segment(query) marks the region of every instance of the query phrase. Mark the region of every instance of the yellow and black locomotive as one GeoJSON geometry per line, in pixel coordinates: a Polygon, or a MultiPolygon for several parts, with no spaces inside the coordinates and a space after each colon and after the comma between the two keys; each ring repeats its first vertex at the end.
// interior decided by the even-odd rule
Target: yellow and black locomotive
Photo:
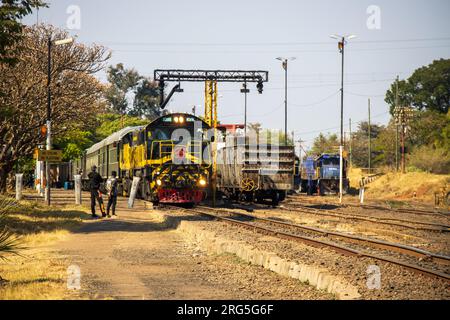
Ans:
{"type": "Polygon", "coordinates": [[[127,127],[118,131],[86,150],[82,158],[72,162],[72,174],[81,173],[84,182],[91,167],[95,165],[103,178],[109,177],[112,171],[118,172],[119,181],[119,192],[125,195],[130,193],[133,177],[140,177],[136,196],[157,203],[178,203],[195,204],[204,199],[209,182],[211,165],[210,148],[211,131],[209,125],[199,118],[193,115],[184,113],[172,113],[160,117],[145,126],[127,127]]]}

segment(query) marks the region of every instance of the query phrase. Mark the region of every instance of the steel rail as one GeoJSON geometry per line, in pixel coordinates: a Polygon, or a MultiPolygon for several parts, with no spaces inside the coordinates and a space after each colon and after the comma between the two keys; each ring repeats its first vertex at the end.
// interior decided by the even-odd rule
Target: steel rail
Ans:
{"type": "Polygon", "coordinates": [[[382,240],[362,237],[339,232],[326,230],[315,227],[301,225],[289,222],[275,220],[256,216],[235,211],[231,212],[221,209],[214,209],[218,210],[236,215],[277,225],[304,230],[310,232],[314,232],[328,237],[329,235],[340,238],[366,244],[370,244],[378,248],[391,250],[400,253],[416,257],[427,259],[431,259],[436,262],[446,264],[450,264],[450,256],[447,256],[431,252],[414,247],[401,244],[387,242],[382,240]]]}
{"type": "Polygon", "coordinates": [[[303,203],[307,202],[313,204],[322,205],[320,204],[327,205],[335,205],[341,207],[351,207],[369,209],[381,210],[386,211],[390,211],[408,213],[422,215],[437,215],[441,216],[450,217],[450,211],[432,210],[419,209],[409,208],[393,208],[379,205],[367,204],[359,204],[347,203],[343,204],[333,203],[320,203],[316,201],[309,199],[305,199],[293,196],[288,198],[294,203],[303,203]]]}
{"type": "Polygon", "coordinates": [[[350,219],[366,221],[376,223],[389,225],[402,227],[416,230],[420,230],[438,232],[450,232],[450,226],[446,225],[436,224],[421,222],[414,222],[406,220],[401,219],[383,218],[365,217],[353,215],[345,214],[340,214],[332,212],[328,210],[319,210],[302,206],[302,208],[288,206],[284,206],[279,209],[284,209],[290,211],[294,211],[303,212],[311,214],[331,216],[346,219],[350,219]],[[386,220],[394,221],[398,221],[408,223],[412,225],[408,225],[402,223],[390,222],[386,220]],[[417,226],[413,226],[414,223],[417,226]]]}
{"type": "Polygon", "coordinates": [[[446,212],[438,210],[427,210],[408,208],[392,208],[376,205],[367,205],[369,204],[364,205],[348,204],[344,204],[343,207],[349,206],[352,207],[361,207],[365,209],[373,209],[386,211],[390,211],[408,213],[423,215],[438,215],[449,216],[450,212],[446,212]]]}
{"type": "Polygon", "coordinates": [[[445,273],[429,269],[416,265],[411,264],[394,259],[368,253],[360,251],[333,243],[304,236],[297,235],[285,232],[272,230],[271,229],[249,223],[207,212],[196,209],[183,209],[193,212],[232,224],[264,234],[286,239],[291,240],[299,241],[315,247],[326,248],[330,248],[335,251],[349,256],[366,257],[382,261],[401,266],[414,272],[422,274],[427,276],[431,276],[443,279],[450,283],[450,275],[445,273]]]}

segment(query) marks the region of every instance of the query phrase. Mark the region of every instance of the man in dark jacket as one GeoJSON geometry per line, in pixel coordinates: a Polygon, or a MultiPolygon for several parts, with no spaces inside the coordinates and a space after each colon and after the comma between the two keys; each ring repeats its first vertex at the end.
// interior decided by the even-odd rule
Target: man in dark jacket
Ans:
{"type": "Polygon", "coordinates": [[[94,218],[99,217],[95,214],[95,210],[96,200],[98,201],[101,213],[102,213],[102,218],[106,216],[102,209],[102,200],[99,193],[100,185],[103,181],[103,180],[99,173],[96,172],[97,168],[95,165],[92,167],[92,171],[88,174],[90,191],[91,193],[91,207],[92,217],[94,218]]]}

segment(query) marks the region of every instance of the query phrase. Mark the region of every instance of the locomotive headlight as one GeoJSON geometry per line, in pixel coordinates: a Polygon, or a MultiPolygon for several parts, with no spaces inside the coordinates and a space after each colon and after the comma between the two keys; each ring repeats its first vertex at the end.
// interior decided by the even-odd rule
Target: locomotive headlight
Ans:
{"type": "Polygon", "coordinates": [[[157,179],[156,182],[157,185],[160,186],[162,185],[162,181],[159,179],[157,179]]]}
{"type": "Polygon", "coordinates": [[[199,181],[199,183],[201,186],[205,186],[206,184],[206,180],[203,178],[202,177],[199,181]]]}
{"type": "Polygon", "coordinates": [[[179,119],[179,123],[183,123],[184,121],[184,117],[181,116],[177,119],[179,119]]]}
{"type": "Polygon", "coordinates": [[[177,123],[179,122],[179,118],[178,117],[174,117],[174,122],[177,123]]]}

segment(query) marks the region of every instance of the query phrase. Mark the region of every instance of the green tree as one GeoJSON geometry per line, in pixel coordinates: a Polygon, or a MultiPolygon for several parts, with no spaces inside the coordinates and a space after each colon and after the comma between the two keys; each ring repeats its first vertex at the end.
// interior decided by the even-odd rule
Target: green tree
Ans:
{"type": "MultiPolygon", "coordinates": [[[[47,88],[46,81],[47,61],[41,52],[46,52],[46,42],[49,36],[53,39],[67,38],[67,32],[48,25],[40,25],[25,28],[22,40],[17,44],[23,47],[22,53],[15,64],[0,63],[0,111],[0,161],[0,192],[5,192],[7,178],[13,171],[14,165],[22,158],[31,157],[36,146],[43,143],[45,139],[39,132],[39,128],[46,123],[46,102],[47,88]]],[[[92,74],[102,69],[110,56],[104,47],[94,45],[89,47],[79,43],[72,43],[62,46],[55,47],[52,53],[52,64],[51,75],[54,80],[51,84],[52,98],[52,134],[55,138],[60,136],[75,125],[84,128],[89,121],[103,108],[103,86],[92,74]]]]}
{"type": "Polygon", "coordinates": [[[21,19],[32,13],[32,10],[36,8],[47,6],[42,0],[2,0],[0,7],[0,63],[12,64],[17,62],[17,56],[22,46],[15,45],[22,39],[24,26],[21,22],[21,19]]]}
{"type": "Polygon", "coordinates": [[[425,110],[427,111],[417,112],[408,124],[407,131],[408,141],[412,146],[432,145],[435,147],[444,146],[448,145],[449,141],[446,133],[450,126],[450,118],[448,114],[443,114],[433,110],[425,110]]]}
{"type": "MultiPolygon", "coordinates": [[[[355,166],[364,168],[368,167],[369,153],[369,126],[367,121],[362,121],[358,126],[358,130],[352,133],[352,162],[355,166]]],[[[381,133],[385,131],[385,127],[375,124],[371,124],[371,146],[372,144],[371,153],[371,166],[375,166],[381,164],[384,158],[383,155],[385,146],[377,145],[378,138],[381,133]]],[[[383,135],[383,139],[385,138],[383,135]]]]}
{"type": "Polygon", "coordinates": [[[135,90],[141,77],[135,69],[125,69],[123,64],[121,62],[115,66],[109,66],[107,72],[107,78],[109,85],[105,93],[106,100],[109,102],[111,107],[113,111],[118,113],[123,114],[127,113],[128,104],[127,95],[135,90]]]}
{"type": "Polygon", "coordinates": [[[339,143],[338,136],[335,134],[331,134],[325,135],[321,133],[320,132],[319,136],[314,139],[313,145],[311,151],[312,154],[321,155],[319,154],[326,153],[334,153],[339,152],[339,143]]]}
{"type": "Polygon", "coordinates": [[[424,171],[433,173],[438,174],[448,174],[450,171],[450,155],[448,149],[441,148],[437,148],[431,145],[422,145],[424,146],[415,147],[411,154],[408,157],[408,161],[409,165],[413,167],[424,171]]]}
{"type": "MultiPolygon", "coordinates": [[[[433,61],[430,65],[416,69],[412,75],[406,80],[399,81],[398,88],[399,104],[410,106],[418,110],[429,110],[447,114],[450,103],[450,59],[441,59],[433,61]]],[[[391,114],[393,114],[393,110],[395,106],[396,86],[395,81],[386,94],[385,101],[389,104],[391,114]]]]}
{"type": "Polygon", "coordinates": [[[121,62],[115,66],[109,66],[107,72],[107,77],[109,84],[105,92],[105,97],[113,112],[121,114],[128,114],[132,116],[145,117],[149,119],[153,119],[161,115],[162,111],[159,107],[160,100],[159,93],[159,89],[157,83],[149,78],[141,76],[135,69],[126,69],[121,62]]]}
{"type": "Polygon", "coordinates": [[[141,119],[142,118],[127,115],[123,116],[117,114],[111,113],[105,113],[107,114],[102,114],[98,116],[98,123],[100,124],[95,130],[94,135],[94,142],[100,141],[115,132],[122,128],[122,120],[123,122],[123,127],[132,126],[145,125],[149,123],[149,120],[141,119]]]}
{"type": "Polygon", "coordinates": [[[56,149],[63,150],[63,161],[68,161],[79,158],[83,154],[84,150],[91,146],[94,142],[94,128],[86,128],[86,127],[82,129],[78,127],[74,127],[67,131],[63,134],[58,136],[55,140],[56,149]]]}
{"type": "Polygon", "coordinates": [[[157,83],[147,78],[142,78],[135,90],[135,94],[133,104],[133,109],[129,111],[129,115],[141,117],[145,117],[148,119],[154,119],[158,117],[162,114],[162,110],[159,107],[160,101],[159,88],[157,83]]]}
{"type": "Polygon", "coordinates": [[[392,167],[395,167],[395,155],[396,145],[395,141],[396,133],[396,126],[392,118],[389,124],[385,127],[381,126],[376,137],[373,141],[372,146],[372,159],[371,163],[375,166],[380,166],[384,165],[392,167]]]}

